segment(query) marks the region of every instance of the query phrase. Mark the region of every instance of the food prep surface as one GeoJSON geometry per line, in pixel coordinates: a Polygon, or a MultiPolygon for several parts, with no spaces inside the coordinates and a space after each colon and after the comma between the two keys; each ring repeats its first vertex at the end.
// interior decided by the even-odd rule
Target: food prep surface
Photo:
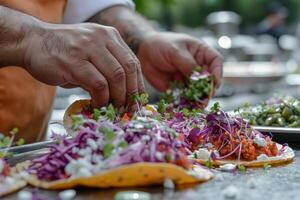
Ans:
{"type": "MultiPolygon", "coordinates": [[[[282,200],[286,199],[293,200],[299,199],[300,193],[300,154],[299,145],[295,146],[291,146],[295,149],[296,156],[294,162],[284,166],[276,167],[269,169],[249,169],[245,172],[217,172],[215,177],[211,181],[193,186],[188,186],[175,190],[163,189],[163,187],[157,186],[142,188],[110,189],[98,189],[76,188],[77,193],[76,200],[83,200],[101,199],[105,200],[114,199],[114,196],[120,191],[125,191],[132,190],[148,192],[151,194],[152,200],[182,200],[193,200],[197,199],[206,200],[210,199],[219,200],[227,199],[260,200],[267,199],[278,200],[282,200]]],[[[36,151],[17,156],[9,162],[13,164],[39,155],[39,151],[36,151]]],[[[59,191],[54,191],[38,190],[38,192],[45,196],[45,199],[57,199],[59,191]]],[[[3,198],[4,199],[17,199],[17,193],[16,193],[3,198]]],[[[30,187],[27,187],[22,190],[34,190],[30,187]]]]}

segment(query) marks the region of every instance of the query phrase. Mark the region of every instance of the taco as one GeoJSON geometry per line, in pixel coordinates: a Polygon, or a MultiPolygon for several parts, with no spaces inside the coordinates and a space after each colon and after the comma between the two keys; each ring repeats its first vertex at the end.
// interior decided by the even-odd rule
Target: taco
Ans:
{"type": "Polygon", "coordinates": [[[281,145],[273,141],[269,135],[265,135],[254,129],[248,123],[238,116],[230,116],[219,108],[217,104],[214,105],[211,112],[205,115],[203,113],[200,117],[203,123],[199,126],[192,122],[189,125],[185,131],[186,137],[186,141],[189,145],[190,150],[194,153],[190,157],[200,163],[204,164],[208,161],[217,166],[230,163],[247,167],[262,167],[267,164],[272,165],[281,165],[292,161],[295,155],[292,149],[285,144],[281,145]]]}
{"type": "Polygon", "coordinates": [[[154,106],[148,104],[146,105],[142,105],[137,102],[138,111],[135,113],[129,113],[119,114],[113,106],[112,104],[102,108],[98,109],[92,107],[90,99],[85,99],[81,100],[77,100],[69,106],[65,112],[63,119],[64,126],[69,134],[74,135],[75,130],[78,128],[78,125],[82,125],[82,119],[89,120],[95,120],[97,121],[100,117],[104,117],[108,120],[113,122],[117,122],[121,121],[123,122],[127,122],[138,115],[146,117],[155,117],[159,115],[154,106]]]}
{"type": "Polygon", "coordinates": [[[10,168],[10,167],[6,161],[5,159],[0,159],[0,197],[1,197],[14,192],[26,186],[27,184],[23,179],[22,181],[21,177],[16,174],[16,172],[15,168],[10,168]]]}
{"type": "Polygon", "coordinates": [[[128,122],[113,123],[101,115],[98,120],[83,118],[81,125],[76,128],[75,135],[72,139],[61,138],[58,144],[50,145],[50,152],[39,158],[17,165],[18,170],[23,172],[23,176],[31,185],[47,189],[61,189],[72,188],[76,186],[97,187],[101,188],[118,187],[143,186],[163,183],[165,179],[171,179],[176,184],[186,184],[197,183],[208,180],[212,177],[212,173],[199,165],[195,165],[188,159],[185,144],[176,132],[154,119],[147,117],[138,117],[128,122]]]}

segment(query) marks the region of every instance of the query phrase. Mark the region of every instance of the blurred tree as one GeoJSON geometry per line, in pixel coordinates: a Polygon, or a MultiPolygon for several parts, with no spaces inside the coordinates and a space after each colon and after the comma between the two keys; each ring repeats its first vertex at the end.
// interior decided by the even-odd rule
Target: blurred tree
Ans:
{"type": "MultiPolygon", "coordinates": [[[[275,0],[183,0],[138,0],[134,0],[138,11],[143,14],[147,17],[158,21],[162,24],[169,28],[170,28],[175,24],[181,24],[186,26],[193,27],[202,26],[206,24],[206,18],[208,14],[215,11],[228,10],[234,11],[241,15],[242,19],[242,27],[250,25],[254,25],[264,18],[265,14],[265,6],[269,3],[275,0]]],[[[296,23],[299,19],[300,0],[276,0],[288,8],[289,14],[287,21],[289,23],[296,23]]]]}

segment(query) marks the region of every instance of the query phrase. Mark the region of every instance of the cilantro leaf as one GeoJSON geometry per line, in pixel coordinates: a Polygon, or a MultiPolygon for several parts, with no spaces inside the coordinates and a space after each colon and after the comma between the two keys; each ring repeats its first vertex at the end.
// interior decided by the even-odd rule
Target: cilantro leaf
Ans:
{"type": "Polygon", "coordinates": [[[19,131],[20,130],[16,127],[14,128],[10,131],[11,136],[12,135],[14,135],[18,133],[19,131]]]}
{"type": "Polygon", "coordinates": [[[206,163],[204,163],[206,167],[211,168],[213,168],[213,164],[211,160],[210,159],[206,161],[204,162],[206,163]]]}
{"type": "Polygon", "coordinates": [[[212,107],[210,109],[211,112],[218,112],[220,110],[220,106],[218,102],[217,102],[215,103],[214,103],[212,107]]]}
{"type": "Polygon", "coordinates": [[[202,71],[202,67],[201,66],[198,66],[194,67],[193,71],[196,72],[201,72],[202,71]]]}
{"type": "Polygon", "coordinates": [[[6,136],[0,141],[0,147],[4,148],[2,147],[8,147],[10,143],[10,137],[6,136]]]}
{"type": "Polygon", "coordinates": [[[148,93],[141,93],[143,94],[138,95],[140,94],[136,94],[132,96],[133,101],[139,104],[143,105],[147,104],[149,100],[148,101],[149,96],[148,93]]]}
{"type": "Polygon", "coordinates": [[[112,153],[114,149],[114,146],[110,143],[106,143],[103,148],[103,154],[105,158],[109,158],[107,157],[111,156],[112,153]]]}
{"type": "Polygon", "coordinates": [[[79,126],[83,125],[84,123],[82,116],[77,115],[73,115],[71,116],[72,122],[72,127],[73,129],[78,127],[79,126]]]}
{"type": "Polygon", "coordinates": [[[140,103],[143,105],[147,104],[149,101],[149,97],[148,93],[142,93],[140,96],[140,103]]]}
{"type": "Polygon", "coordinates": [[[271,168],[271,165],[267,163],[264,163],[263,166],[264,169],[267,170],[271,168]]]}
{"type": "Polygon", "coordinates": [[[173,160],[173,158],[171,154],[167,154],[166,156],[165,154],[165,158],[166,162],[172,162],[173,160]]]}
{"type": "Polygon", "coordinates": [[[189,109],[185,108],[184,109],[183,107],[182,112],[185,117],[187,117],[191,114],[190,113],[189,109]]]}
{"type": "Polygon", "coordinates": [[[158,105],[157,110],[160,114],[164,114],[164,113],[166,110],[167,104],[165,100],[163,99],[162,99],[158,102],[157,107],[158,105]]]}
{"type": "Polygon", "coordinates": [[[104,134],[106,140],[110,141],[114,139],[116,135],[116,134],[111,128],[104,126],[102,127],[100,127],[99,130],[100,131],[104,134]]]}
{"type": "Polygon", "coordinates": [[[118,146],[122,148],[126,148],[128,145],[129,144],[125,141],[120,141],[122,142],[119,142],[118,146]]]}
{"type": "Polygon", "coordinates": [[[237,165],[238,171],[243,173],[246,172],[246,167],[242,165],[237,165]]]}
{"type": "Polygon", "coordinates": [[[234,113],[240,113],[241,108],[239,107],[238,107],[234,109],[234,113]]]}
{"type": "Polygon", "coordinates": [[[25,142],[24,138],[20,138],[17,142],[18,147],[19,146],[25,144],[25,142]]]}
{"type": "Polygon", "coordinates": [[[98,121],[101,115],[101,111],[100,110],[95,108],[93,111],[93,118],[97,121],[98,121]]]}
{"type": "Polygon", "coordinates": [[[116,116],[116,112],[113,105],[111,104],[109,104],[107,108],[105,116],[106,116],[108,120],[113,121],[114,120],[116,116]]]}

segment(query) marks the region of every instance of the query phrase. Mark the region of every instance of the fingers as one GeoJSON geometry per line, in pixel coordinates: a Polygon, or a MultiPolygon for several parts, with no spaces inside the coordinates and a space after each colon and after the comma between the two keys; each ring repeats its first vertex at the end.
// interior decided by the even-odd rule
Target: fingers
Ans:
{"type": "Polygon", "coordinates": [[[136,75],[138,75],[137,80],[138,78],[138,88],[139,94],[141,94],[145,93],[145,87],[144,80],[141,68],[140,66],[137,70],[138,70],[138,74],[136,75]]]}
{"type": "Polygon", "coordinates": [[[140,68],[140,64],[136,57],[131,54],[131,50],[130,50],[125,47],[115,43],[110,43],[107,48],[110,52],[118,61],[123,69],[125,73],[126,89],[126,103],[128,104],[132,103],[132,96],[137,94],[139,93],[138,86],[139,85],[138,80],[138,68],[140,68]]]}
{"type": "Polygon", "coordinates": [[[71,83],[67,85],[79,85],[90,93],[92,100],[92,105],[95,107],[100,107],[106,105],[109,101],[109,87],[107,81],[103,75],[99,72],[93,64],[87,61],[83,61],[76,70],[71,71],[71,75],[73,80],[69,81],[71,83]]]}
{"type": "MultiPolygon", "coordinates": [[[[140,94],[145,93],[145,88],[141,66],[140,62],[136,56],[124,41],[118,32],[118,36],[117,38],[121,45],[124,49],[124,51],[125,51],[131,55],[133,60],[135,60],[137,68],[137,81],[138,93],[140,94]]],[[[120,56],[122,56],[124,55],[120,50],[120,56]]]]}
{"type": "Polygon", "coordinates": [[[205,44],[201,43],[198,46],[197,53],[196,51],[195,57],[200,66],[201,65],[202,65],[207,67],[207,71],[211,73],[215,78],[215,85],[217,89],[220,86],[222,75],[223,58],[222,55],[212,48],[211,48],[205,44]]]}
{"type": "Polygon", "coordinates": [[[60,85],[60,87],[66,88],[67,89],[79,87],[78,85],[70,84],[71,83],[68,83],[60,85]]]}
{"type": "Polygon", "coordinates": [[[103,50],[102,55],[97,56],[95,55],[91,57],[91,62],[95,65],[99,72],[103,74],[108,83],[110,94],[110,99],[117,108],[119,108],[125,105],[126,101],[126,81],[125,72],[121,65],[111,53],[106,49],[107,50],[103,50]]]}
{"type": "Polygon", "coordinates": [[[159,71],[151,65],[149,64],[145,64],[144,68],[145,70],[145,74],[148,74],[147,79],[153,87],[159,91],[163,92],[167,90],[170,86],[170,84],[174,79],[171,78],[172,74],[159,71]]]}
{"type": "Polygon", "coordinates": [[[173,64],[185,77],[189,77],[191,75],[193,68],[197,66],[198,65],[195,59],[190,52],[185,49],[178,49],[177,52],[175,52],[173,59],[173,64]]]}

